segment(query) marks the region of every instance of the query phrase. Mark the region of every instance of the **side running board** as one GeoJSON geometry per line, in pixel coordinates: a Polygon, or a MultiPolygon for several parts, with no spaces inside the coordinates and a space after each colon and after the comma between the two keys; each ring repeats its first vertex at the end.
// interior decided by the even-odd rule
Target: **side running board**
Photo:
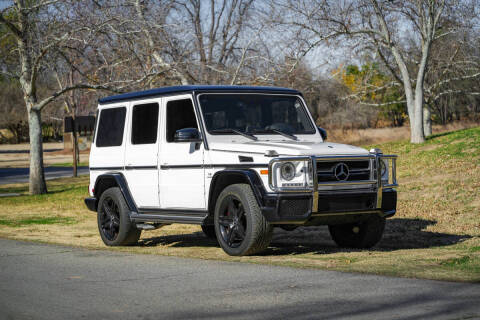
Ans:
{"type": "Polygon", "coordinates": [[[149,209],[139,208],[139,213],[131,212],[130,217],[133,222],[167,223],[197,224],[202,224],[208,215],[208,211],[201,211],[179,210],[149,209]]]}

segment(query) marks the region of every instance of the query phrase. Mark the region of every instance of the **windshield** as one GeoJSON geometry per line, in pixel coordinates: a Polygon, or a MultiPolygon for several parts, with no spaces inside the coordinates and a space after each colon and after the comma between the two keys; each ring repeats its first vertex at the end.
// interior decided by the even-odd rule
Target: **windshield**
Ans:
{"type": "Polygon", "coordinates": [[[212,134],[232,134],[232,129],[240,132],[254,134],[278,134],[278,132],[289,134],[314,134],[315,130],[311,121],[300,99],[296,96],[257,94],[201,94],[199,98],[202,111],[206,126],[207,131],[212,134]]]}

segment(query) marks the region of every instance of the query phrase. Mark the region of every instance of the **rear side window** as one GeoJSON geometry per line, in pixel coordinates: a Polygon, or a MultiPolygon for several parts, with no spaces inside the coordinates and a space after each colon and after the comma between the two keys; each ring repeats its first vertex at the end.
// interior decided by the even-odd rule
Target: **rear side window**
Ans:
{"type": "Polygon", "coordinates": [[[101,110],[100,115],[98,126],[98,131],[96,139],[96,147],[107,147],[118,146],[122,145],[125,122],[126,111],[126,107],[119,107],[117,108],[113,108],[105,109],[101,110]]]}
{"type": "Polygon", "coordinates": [[[167,117],[166,134],[167,142],[173,142],[175,133],[178,130],[186,128],[198,128],[193,105],[191,99],[184,99],[180,100],[169,101],[167,104],[167,117]]]}
{"type": "Polygon", "coordinates": [[[131,144],[151,144],[156,143],[157,139],[158,120],[159,108],[158,103],[150,103],[148,104],[137,105],[133,107],[132,120],[132,131],[131,144]]]}

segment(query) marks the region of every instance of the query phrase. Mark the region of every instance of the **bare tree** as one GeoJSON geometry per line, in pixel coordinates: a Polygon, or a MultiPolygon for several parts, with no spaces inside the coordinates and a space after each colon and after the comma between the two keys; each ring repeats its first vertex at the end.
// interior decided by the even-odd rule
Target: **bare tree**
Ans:
{"type": "MultiPolygon", "coordinates": [[[[76,130],[77,103],[77,94],[76,90],[72,90],[63,96],[65,108],[66,113],[69,114],[72,120],[71,122],[72,130],[71,134],[72,144],[72,152],[73,176],[77,178],[78,174],[77,170],[79,159],[79,153],[78,138],[76,130]]],[[[73,86],[75,82],[74,80],[75,72],[72,67],[70,71],[63,78],[57,71],[56,78],[59,88],[62,89],[68,86],[73,86]]]]}
{"type": "Polygon", "coordinates": [[[151,1],[125,0],[118,2],[117,11],[111,11],[111,15],[120,21],[116,27],[112,28],[112,33],[124,39],[128,43],[135,43],[139,45],[131,48],[145,70],[150,70],[158,74],[150,79],[157,84],[224,83],[236,84],[250,81],[257,65],[266,61],[265,45],[262,41],[261,34],[264,27],[261,21],[250,19],[254,13],[254,0],[175,0],[151,1]]]}
{"type": "Polygon", "coordinates": [[[426,135],[431,134],[431,120],[429,124],[430,112],[435,111],[444,125],[447,122],[448,114],[459,109],[461,104],[469,104],[471,99],[480,96],[480,86],[478,82],[480,78],[480,53],[478,49],[478,35],[472,30],[467,30],[470,32],[459,32],[444,37],[438,41],[433,46],[429,70],[426,77],[425,90],[425,95],[426,109],[425,107],[426,122],[425,131],[426,135]]]}
{"type": "MultiPolygon", "coordinates": [[[[15,38],[15,46],[12,52],[18,59],[18,69],[8,70],[3,70],[4,73],[19,80],[23,94],[28,117],[30,144],[30,184],[29,189],[31,194],[41,194],[47,192],[43,169],[42,126],[41,111],[58,97],[72,90],[81,88],[102,89],[110,89],[111,87],[99,82],[93,77],[86,77],[80,82],[41,95],[38,90],[38,82],[40,78],[51,70],[58,57],[66,57],[65,53],[74,48],[76,43],[84,43],[97,38],[97,27],[102,26],[104,22],[86,18],[87,16],[75,15],[75,9],[83,9],[95,3],[79,3],[75,1],[61,0],[49,0],[31,1],[15,0],[12,4],[1,10],[0,23],[8,29],[8,36],[15,38]]],[[[104,55],[98,55],[97,59],[106,59],[104,55]]],[[[103,62],[103,67],[111,65],[109,63],[103,62]]],[[[115,83],[110,78],[110,84],[115,83]]]]}
{"type": "Polygon", "coordinates": [[[457,13],[465,14],[475,12],[476,1],[422,0],[394,1],[388,0],[333,1],[321,0],[288,1],[276,1],[276,4],[286,9],[290,14],[288,19],[281,22],[293,26],[303,31],[307,46],[306,52],[328,42],[343,46],[348,45],[358,52],[374,52],[391,73],[397,83],[401,83],[403,88],[410,121],[412,143],[422,143],[425,139],[423,124],[423,113],[425,98],[425,80],[431,55],[432,45],[441,38],[459,31],[463,26],[459,23],[453,25],[450,21],[464,22],[473,19],[473,15],[454,18],[457,13]],[[413,56],[411,51],[420,52],[418,57],[413,56]]]}
{"type": "Polygon", "coordinates": [[[17,81],[0,81],[0,113],[3,117],[0,117],[0,129],[8,129],[13,136],[13,140],[6,136],[0,136],[1,140],[10,141],[17,143],[25,142],[28,135],[28,128],[24,111],[18,108],[18,105],[23,103],[22,94],[17,81]]]}

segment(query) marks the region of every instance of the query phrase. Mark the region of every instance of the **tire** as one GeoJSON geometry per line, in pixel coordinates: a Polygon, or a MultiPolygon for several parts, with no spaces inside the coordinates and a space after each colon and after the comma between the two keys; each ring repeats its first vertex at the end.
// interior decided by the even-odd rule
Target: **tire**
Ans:
{"type": "Polygon", "coordinates": [[[217,240],[224,251],[228,254],[234,256],[252,255],[260,252],[266,249],[270,243],[272,236],[273,228],[266,220],[262,214],[250,186],[246,184],[235,184],[226,187],[220,194],[216,202],[214,217],[214,223],[217,240]]]}
{"type": "Polygon", "coordinates": [[[201,227],[203,232],[207,238],[214,239],[216,239],[215,225],[202,225],[201,227]]]}
{"type": "Polygon", "coordinates": [[[372,215],[366,220],[362,222],[338,225],[329,225],[329,230],[332,238],[339,247],[354,248],[362,249],[365,248],[370,248],[377,244],[381,239],[384,231],[385,223],[385,218],[381,217],[378,215],[372,215]]]}
{"type": "Polygon", "coordinates": [[[97,222],[100,235],[104,243],[108,246],[124,246],[135,245],[140,237],[141,231],[136,228],[135,224],[130,221],[129,214],[129,210],[122,194],[118,187],[112,187],[103,192],[100,198],[97,213],[97,222]]]}

